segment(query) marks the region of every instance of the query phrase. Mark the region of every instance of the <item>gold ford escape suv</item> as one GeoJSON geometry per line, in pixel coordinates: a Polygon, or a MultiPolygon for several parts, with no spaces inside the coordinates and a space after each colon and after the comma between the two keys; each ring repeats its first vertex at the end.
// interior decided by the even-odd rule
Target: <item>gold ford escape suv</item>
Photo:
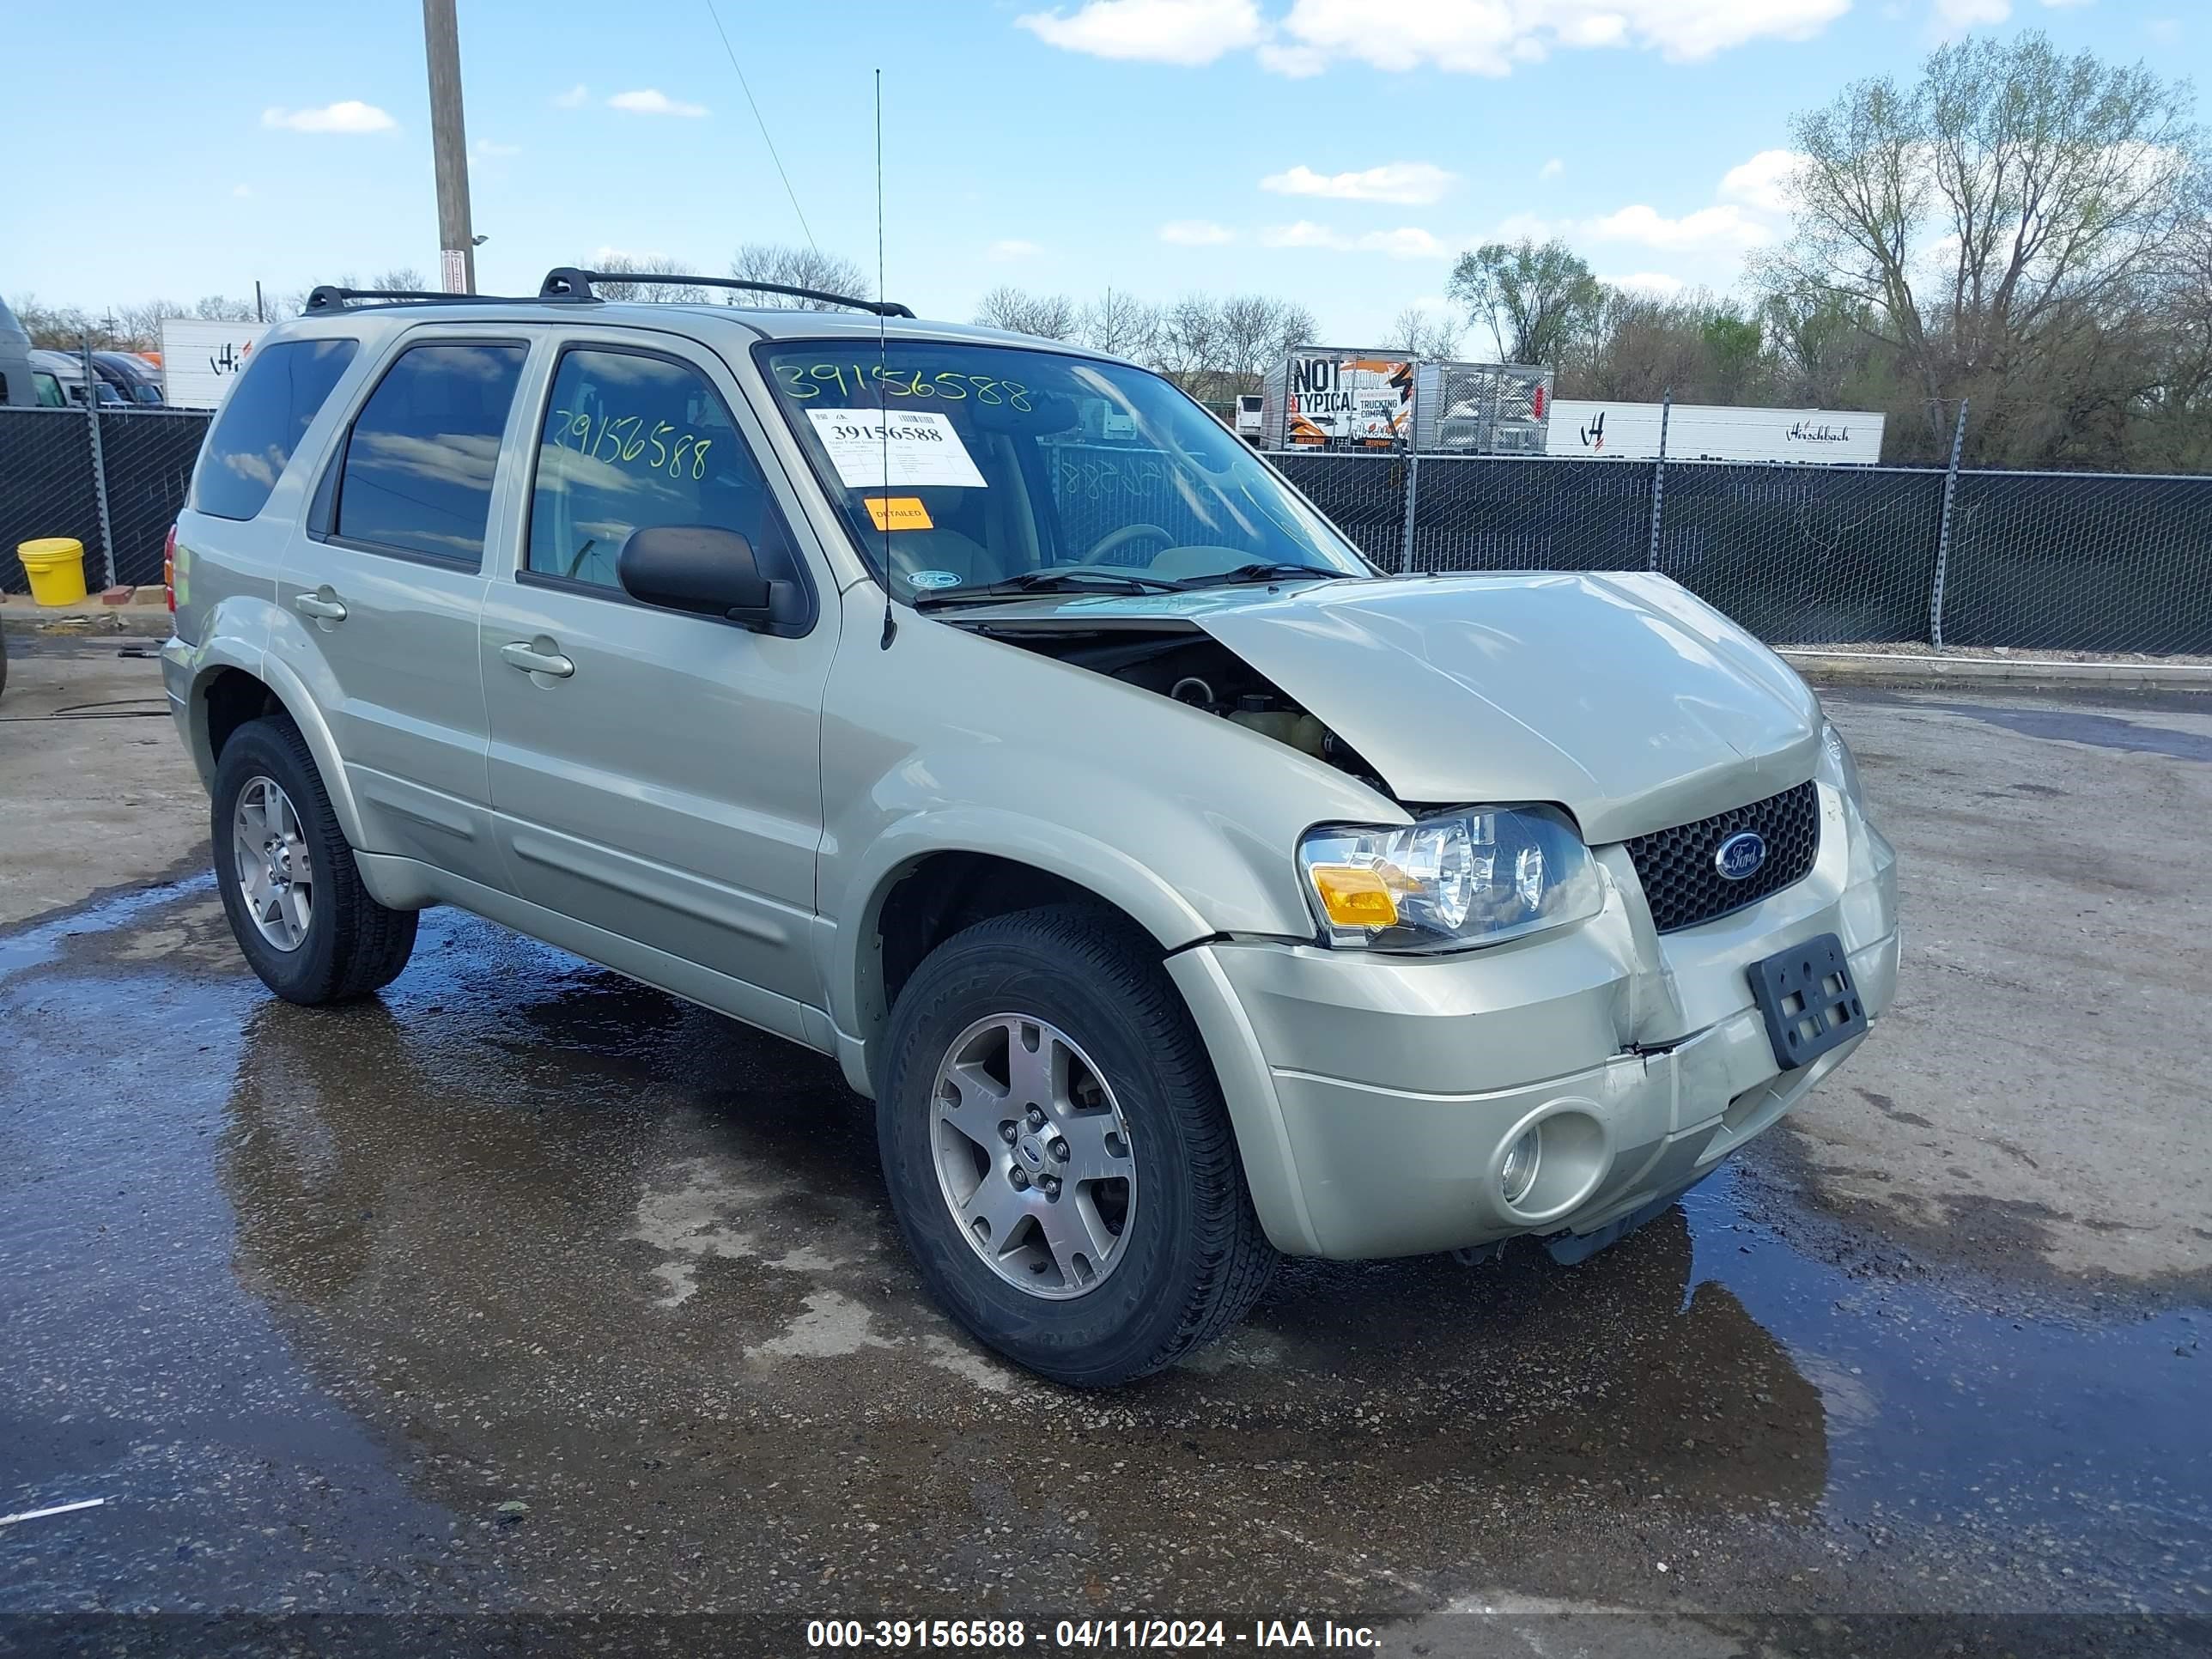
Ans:
{"type": "Polygon", "coordinates": [[[1892,848],[1866,820],[1852,758],[1803,683],[1771,653],[1670,580],[1638,573],[1382,576],[1261,457],[1163,377],[1100,354],[848,301],[845,311],[600,302],[586,272],[556,270],[537,300],[408,300],[326,289],[263,342],[210,432],[175,537],[167,694],[207,787],[222,896],[245,957],[278,996],[311,1005],[368,994],[403,971],[423,906],[452,903],[835,1057],[875,1109],[889,1200],[924,1280],[959,1323],[1000,1352],[1063,1382],[1108,1385],[1148,1373],[1226,1330],[1251,1304],[1277,1252],[1346,1259],[1479,1249],[1533,1234],[1572,1261],[1645,1219],[1786,1112],[1852,1050],[1893,998],[1898,945],[1892,848]]]}

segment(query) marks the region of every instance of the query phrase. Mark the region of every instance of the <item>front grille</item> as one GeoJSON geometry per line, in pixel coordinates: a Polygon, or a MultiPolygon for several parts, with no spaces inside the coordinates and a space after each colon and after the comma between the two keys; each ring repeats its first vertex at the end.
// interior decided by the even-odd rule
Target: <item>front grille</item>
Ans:
{"type": "Polygon", "coordinates": [[[1657,931],[1663,933],[1699,925],[1752,904],[1802,879],[1812,870],[1819,848],[1820,811],[1816,785],[1809,781],[1779,794],[1705,818],[1629,840],[1625,845],[1644,888],[1657,931]],[[1743,831],[1755,832],[1765,842],[1765,860],[1750,877],[1731,882],[1719,872],[1715,856],[1724,842],[1743,831]]]}

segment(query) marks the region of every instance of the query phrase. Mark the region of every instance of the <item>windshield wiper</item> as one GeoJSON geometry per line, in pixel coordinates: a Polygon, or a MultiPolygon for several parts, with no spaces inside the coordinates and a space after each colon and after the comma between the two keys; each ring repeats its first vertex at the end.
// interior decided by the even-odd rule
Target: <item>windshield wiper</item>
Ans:
{"type": "Polygon", "coordinates": [[[1255,562],[1226,571],[1189,579],[1182,586],[1194,587],[1292,578],[1348,579],[1355,574],[1334,568],[1281,562],[1255,562]]]}
{"type": "Polygon", "coordinates": [[[1008,598],[1053,592],[1114,592],[1137,593],[1176,592],[1190,585],[1184,581],[1145,575],[1139,573],[1093,569],[1034,570],[986,584],[944,590],[919,596],[912,602],[917,609],[992,598],[1008,598]]]}

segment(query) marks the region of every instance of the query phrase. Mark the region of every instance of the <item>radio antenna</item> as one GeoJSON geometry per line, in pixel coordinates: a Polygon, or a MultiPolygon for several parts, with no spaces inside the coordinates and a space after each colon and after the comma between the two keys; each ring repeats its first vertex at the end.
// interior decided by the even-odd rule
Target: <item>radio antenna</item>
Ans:
{"type": "MultiPolygon", "coordinates": [[[[877,317],[878,331],[878,371],[877,397],[879,406],[878,423],[882,452],[880,528],[883,538],[882,567],[885,603],[879,648],[888,650],[896,635],[896,623],[893,608],[891,542],[893,504],[889,481],[889,405],[884,402],[887,362],[887,319],[879,309],[877,317]]],[[[883,302],[886,290],[885,274],[883,154],[882,77],[879,67],[874,70],[876,190],[878,252],[878,303],[883,302]]]]}
{"type": "Polygon", "coordinates": [[[758,126],[766,146],[786,190],[810,248],[818,255],[819,251],[773,139],[727,35],[713,0],[705,0],[705,4],[758,126]]]}

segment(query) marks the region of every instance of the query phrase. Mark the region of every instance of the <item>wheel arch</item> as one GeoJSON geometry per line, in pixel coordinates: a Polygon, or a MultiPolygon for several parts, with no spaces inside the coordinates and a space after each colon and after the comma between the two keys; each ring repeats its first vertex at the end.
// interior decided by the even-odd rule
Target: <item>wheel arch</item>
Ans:
{"type": "Polygon", "coordinates": [[[872,1096],[873,1060],[899,988],[935,944],[990,916],[1060,902],[1090,902],[1117,914],[1167,952],[1206,937],[1212,931],[1183,896],[1128,855],[1098,841],[990,809],[965,807],[906,819],[879,840],[849,886],[848,901],[826,907],[830,915],[850,918],[837,927],[827,976],[847,1073],[856,1087],[872,1096]]]}
{"type": "Polygon", "coordinates": [[[896,989],[935,944],[988,916],[1053,902],[1079,902],[1104,908],[1152,939],[1210,1058],[1227,1105],[1235,1142],[1263,1228],[1277,1248],[1301,1255],[1318,1253],[1272,1085],[1247,1023],[1208,951],[1188,949],[1218,935],[1182,895],[1127,855],[1101,842],[1034,825],[1035,833],[1010,840],[970,823],[965,836],[908,819],[902,835],[886,836],[854,888],[853,920],[836,929],[836,959],[830,967],[838,1056],[850,1086],[872,1098],[884,1053],[884,1033],[896,989]]]}
{"type": "Polygon", "coordinates": [[[205,783],[211,790],[221,749],[238,727],[252,719],[281,714],[299,731],[311,754],[347,842],[357,849],[362,844],[361,821],[356,801],[329,727],[301,680],[279,660],[265,653],[252,653],[252,659],[216,648],[207,652],[194,673],[187,699],[187,724],[193,757],[205,783]]]}

